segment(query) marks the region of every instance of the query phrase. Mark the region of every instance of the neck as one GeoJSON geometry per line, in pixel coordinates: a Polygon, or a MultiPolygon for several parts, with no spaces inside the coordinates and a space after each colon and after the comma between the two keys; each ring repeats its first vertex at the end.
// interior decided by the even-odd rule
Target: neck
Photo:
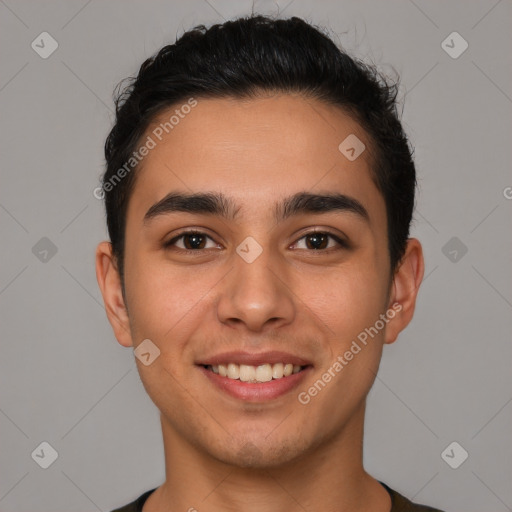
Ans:
{"type": "Polygon", "coordinates": [[[365,472],[362,463],[362,447],[364,416],[364,403],[354,416],[339,435],[311,449],[299,458],[279,466],[261,469],[241,468],[221,462],[195,447],[179,436],[162,415],[161,419],[165,453],[166,481],[148,499],[144,507],[144,512],[163,510],[170,511],[226,512],[243,510],[247,512],[302,512],[306,510],[345,511],[357,512],[362,511],[389,512],[391,504],[389,494],[378,482],[365,472]]]}

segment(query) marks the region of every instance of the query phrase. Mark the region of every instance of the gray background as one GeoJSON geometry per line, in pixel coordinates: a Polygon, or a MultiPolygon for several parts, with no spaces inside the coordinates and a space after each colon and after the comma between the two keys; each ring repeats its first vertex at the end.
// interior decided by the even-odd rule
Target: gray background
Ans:
{"type": "MultiPolygon", "coordinates": [[[[252,2],[227,0],[161,1],[28,1],[0,0],[0,44],[1,168],[0,219],[2,236],[2,262],[0,274],[1,337],[0,380],[0,511],[5,512],[109,511],[164,481],[164,463],[158,411],[146,395],[137,373],[132,351],[117,344],[106,318],[94,271],[95,245],[106,236],[102,203],[92,195],[103,169],[103,144],[113,119],[112,91],[117,81],[136,72],[145,58],[195,24],[217,22],[250,12],[252,2]],[[42,469],[30,455],[44,440],[54,447],[59,457],[48,469],[42,469]],[[60,46],[45,60],[30,45],[45,30],[60,46]]],[[[395,344],[386,347],[379,375],[370,394],[366,425],[365,462],[368,472],[413,499],[452,511],[504,511],[512,508],[511,307],[511,243],[512,177],[510,173],[512,5],[510,1],[333,1],[279,0],[282,16],[298,15],[332,30],[342,46],[390,73],[393,66],[402,77],[400,98],[405,101],[403,120],[415,149],[421,190],[412,233],[423,242],[427,268],[414,320],[395,344]],[[458,469],[452,469],[440,455],[455,440],[470,454],[458,469]],[[459,58],[450,57],[440,44],[455,30],[470,44],[459,58]]],[[[255,3],[261,13],[275,12],[276,2],[255,3]]],[[[459,448],[450,454],[455,461],[461,453],[459,448]]],[[[458,51],[461,41],[447,42],[458,51]]]]}

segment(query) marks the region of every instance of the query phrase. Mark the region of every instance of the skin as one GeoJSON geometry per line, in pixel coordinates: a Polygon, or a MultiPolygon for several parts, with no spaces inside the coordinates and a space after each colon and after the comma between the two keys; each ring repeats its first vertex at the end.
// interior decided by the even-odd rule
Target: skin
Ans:
{"type": "Polygon", "coordinates": [[[148,367],[135,359],[145,389],[160,411],[165,454],[166,480],[148,499],[143,512],[162,510],[235,511],[390,511],[389,493],[362,468],[362,450],[365,401],[376,375],[384,344],[393,343],[412,318],[424,268],[421,243],[409,238],[406,253],[398,270],[391,275],[388,247],[385,202],[370,176],[370,149],[351,163],[337,147],[352,132],[370,148],[372,144],[362,128],[339,109],[296,95],[279,94],[250,100],[198,98],[198,104],[144,159],[128,206],[125,253],[125,304],[116,265],[109,242],[99,243],[96,255],[96,271],[107,314],[119,344],[132,348],[148,338],[160,349],[160,356],[148,367]],[[247,403],[218,391],[195,365],[199,359],[232,350],[255,352],[280,350],[308,358],[314,366],[299,388],[266,403],[247,403]],[[170,192],[222,192],[239,206],[236,220],[182,212],[159,216],[144,226],[143,216],[151,206],[170,192]],[[341,211],[293,216],[277,224],[272,214],[274,202],[302,191],[318,193],[336,191],[357,199],[369,213],[369,222],[350,212],[341,211]],[[297,393],[309,389],[359,335],[397,302],[402,310],[305,406],[298,401],[297,393]],[[197,228],[211,238],[193,255],[183,253],[183,238],[173,247],[163,248],[164,243],[189,228],[197,228]],[[338,235],[349,241],[349,249],[330,239],[328,248],[315,250],[304,236],[313,229],[338,235]],[[250,265],[235,252],[237,246],[250,235],[262,246],[263,253],[250,265]]]}

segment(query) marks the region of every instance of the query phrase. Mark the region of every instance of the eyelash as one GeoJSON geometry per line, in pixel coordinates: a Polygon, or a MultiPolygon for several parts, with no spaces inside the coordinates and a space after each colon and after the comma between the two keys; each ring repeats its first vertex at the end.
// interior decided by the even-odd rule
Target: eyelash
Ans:
{"type": "MultiPolygon", "coordinates": [[[[337,248],[317,249],[304,249],[310,252],[330,252],[334,250],[348,249],[349,245],[348,243],[333,233],[328,231],[315,230],[304,234],[295,243],[309,236],[316,234],[322,234],[326,235],[337,242],[341,246],[337,248]]],[[[170,240],[164,243],[164,249],[170,249],[179,240],[188,235],[199,235],[204,236],[212,241],[214,241],[210,236],[203,232],[196,230],[190,230],[181,233],[170,240]]],[[[197,254],[207,249],[187,249],[177,248],[180,252],[188,254],[192,253],[197,254]]]]}

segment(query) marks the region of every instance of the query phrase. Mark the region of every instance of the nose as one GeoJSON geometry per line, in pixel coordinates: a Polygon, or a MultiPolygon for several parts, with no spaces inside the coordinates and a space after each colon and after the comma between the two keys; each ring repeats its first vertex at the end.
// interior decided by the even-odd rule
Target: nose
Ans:
{"type": "Polygon", "coordinates": [[[286,269],[276,258],[272,259],[270,251],[264,249],[260,256],[255,260],[249,263],[237,254],[234,255],[234,268],[227,276],[224,282],[217,305],[217,314],[219,321],[231,327],[257,332],[275,329],[293,322],[296,312],[293,299],[293,293],[286,275],[286,269]]]}

